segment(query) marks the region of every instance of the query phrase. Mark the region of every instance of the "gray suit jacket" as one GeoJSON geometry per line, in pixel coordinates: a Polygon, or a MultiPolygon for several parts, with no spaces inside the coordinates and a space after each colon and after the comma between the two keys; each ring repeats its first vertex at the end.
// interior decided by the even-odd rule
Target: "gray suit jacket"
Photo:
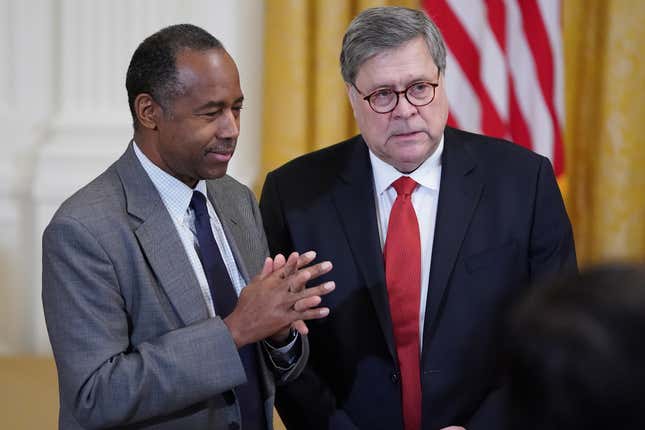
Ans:
{"type": "MultiPolygon", "coordinates": [[[[64,429],[117,427],[179,429],[232,429],[240,427],[240,412],[232,388],[246,381],[244,369],[229,331],[220,317],[210,318],[198,282],[174,225],[157,191],[137,159],[131,144],[121,158],[98,177],[63,203],[46,229],[43,238],[43,301],[47,326],[58,370],[60,402],[59,426],[64,429]]],[[[250,190],[229,176],[207,182],[209,197],[219,216],[240,270],[246,280],[259,273],[268,250],[256,201],[250,190]]],[[[308,346],[304,338],[299,362],[287,372],[274,368],[259,347],[263,395],[268,424],[271,428],[275,384],[291,379],[301,371],[308,353],[308,346]]]]}

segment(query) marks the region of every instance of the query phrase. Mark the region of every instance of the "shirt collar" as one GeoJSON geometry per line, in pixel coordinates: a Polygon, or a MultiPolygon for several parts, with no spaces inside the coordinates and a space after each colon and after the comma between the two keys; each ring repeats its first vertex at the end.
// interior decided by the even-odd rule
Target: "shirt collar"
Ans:
{"type": "Polygon", "coordinates": [[[187,213],[192,196],[194,191],[199,191],[205,196],[208,202],[206,183],[203,179],[198,182],[193,190],[181,181],[163,170],[156,165],[139,149],[135,141],[133,145],[135,154],[154,185],[171,216],[177,220],[182,221],[187,213]]]}
{"type": "Polygon", "coordinates": [[[441,174],[441,160],[444,144],[444,136],[442,135],[440,142],[433,154],[427,159],[413,172],[408,175],[401,173],[392,166],[379,158],[369,149],[369,154],[373,172],[376,194],[380,195],[388,189],[395,180],[402,176],[409,176],[422,186],[434,190],[439,190],[441,174]]]}

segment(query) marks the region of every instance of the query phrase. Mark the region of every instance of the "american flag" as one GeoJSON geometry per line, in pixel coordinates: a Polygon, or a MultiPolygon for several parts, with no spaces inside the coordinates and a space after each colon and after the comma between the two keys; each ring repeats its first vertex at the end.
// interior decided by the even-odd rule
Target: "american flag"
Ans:
{"type": "Polygon", "coordinates": [[[441,30],[448,48],[446,80],[446,90],[451,104],[449,125],[484,134],[508,139],[548,157],[552,162],[556,175],[560,176],[564,169],[562,134],[564,115],[563,60],[561,29],[561,0],[422,0],[423,7],[441,30]]]}

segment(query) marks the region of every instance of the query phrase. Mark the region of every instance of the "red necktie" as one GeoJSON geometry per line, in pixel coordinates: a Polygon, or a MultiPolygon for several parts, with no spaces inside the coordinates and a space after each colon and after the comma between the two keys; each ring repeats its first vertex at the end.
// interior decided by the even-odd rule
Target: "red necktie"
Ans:
{"type": "Polygon", "coordinates": [[[419,228],[417,219],[411,199],[411,195],[417,184],[412,178],[402,176],[391,184],[397,192],[397,197],[391,209],[384,251],[387,288],[397,354],[401,375],[402,405],[405,430],[419,430],[421,423],[421,391],[419,357],[420,353],[419,340],[419,320],[421,253],[419,228]]]}

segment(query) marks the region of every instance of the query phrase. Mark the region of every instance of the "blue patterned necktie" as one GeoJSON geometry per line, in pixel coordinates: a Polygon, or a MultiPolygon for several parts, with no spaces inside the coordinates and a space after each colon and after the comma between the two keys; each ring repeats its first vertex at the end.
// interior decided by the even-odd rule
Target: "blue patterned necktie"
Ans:
{"type": "Polygon", "coordinates": [[[195,228],[199,246],[199,255],[208,283],[216,314],[220,315],[223,318],[229,315],[233,310],[237,302],[237,296],[232,282],[224,262],[219,248],[213,234],[207,209],[205,196],[200,191],[194,191],[190,204],[191,209],[195,212],[195,228]]]}
{"type": "MultiPolygon", "coordinates": [[[[204,195],[198,191],[194,191],[189,207],[195,212],[195,227],[199,248],[199,257],[207,279],[216,314],[223,319],[231,313],[237,304],[237,295],[211,228],[210,220],[204,195]]],[[[238,350],[247,378],[247,383],[237,386],[235,390],[239,401],[242,418],[242,429],[247,430],[263,430],[267,428],[264,409],[260,389],[256,343],[244,346],[238,350]]]]}

